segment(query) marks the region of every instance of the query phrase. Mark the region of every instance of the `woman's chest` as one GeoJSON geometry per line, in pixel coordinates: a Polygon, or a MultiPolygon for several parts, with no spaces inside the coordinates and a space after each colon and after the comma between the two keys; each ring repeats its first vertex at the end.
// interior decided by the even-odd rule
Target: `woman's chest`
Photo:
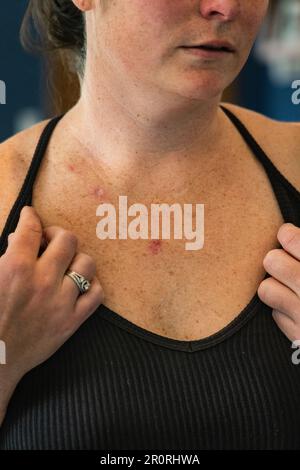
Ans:
{"type": "Polygon", "coordinates": [[[120,194],[104,182],[90,177],[83,182],[78,178],[60,174],[55,178],[41,176],[35,191],[33,203],[45,224],[59,225],[74,232],[79,238],[79,250],[92,256],[97,266],[97,274],[105,293],[104,304],[121,316],[147,330],[166,337],[187,341],[204,338],[222,329],[239,314],[253,297],[265,273],[262,262],[267,252],[278,245],[276,237],[280,225],[284,222],[268,179],[264,172],[250,159],[248,166],[231,178],[232,185],[217,175],[211,184],[202,182],[183,196],[170,195],[161,201],[158,190],[152,198],[138,200],[129,193],[126,208],[120,205],[120,194]],[[186,250],[187,238],[175,239],[175,218],[170,214],[170,232],[165,239],[162,234],[162,218],[155,220],[160,224],[158,237],[151,238],[152,204],[163,202],[169,206],[176,203],[182,210],[181,225],[188,224],[188,218],[184,218],[184,208],[187,203],[193,206],[190,221],[202,232],[203,246],[197,250],[186,250]],[[141,213],[132,209],[137,204],[144,205],[148,212],[138,221],[148,220],[148,238],[140,239],[134,235],[140,230],[137,223],[130,226],[141,213]],[[99,226],[106,216],[106,231],[115,234],[115,238],[100,239],[99,226]],[[196,204],[203,206],[201,221],[196,221],[196,204]],[[115,223],[104,209],[104,204],[110,204],[115,210],[110,212],[110,216],[115,215],[115,223]],[[127,238],[120,239],[121,227],[127,238]],[[115,231],[107,229],[110,222],[115,231]],[[121,209],[124,213],[120,220],[121,209]]]}

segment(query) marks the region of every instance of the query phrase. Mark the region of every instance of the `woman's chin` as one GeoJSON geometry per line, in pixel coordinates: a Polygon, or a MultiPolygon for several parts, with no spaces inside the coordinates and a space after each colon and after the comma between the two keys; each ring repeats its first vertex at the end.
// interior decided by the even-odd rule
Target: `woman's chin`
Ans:
{"type": "Polygon", "coordinates": [[[200,83],[194,83],[188,82],[190,83],[182,83],[180,87],[178,82],[176,89],[171,91],[175,91],[177,95],[178,94],[184,97],[197,100],[210,100],[221,96],[224,90],[228,86],[221,83],[204,83],[206,84],[200,83]]]}
{"type": "Polygon", "coordinates": [[[202,72],[201,71],[185,74],[169,76],[166,80],[164,88],[183,96],[194,99],[212,99],[222,94],[225,89],[230,85],[231,80],[225,77],[215,70],[206,70],[202,72]]]}

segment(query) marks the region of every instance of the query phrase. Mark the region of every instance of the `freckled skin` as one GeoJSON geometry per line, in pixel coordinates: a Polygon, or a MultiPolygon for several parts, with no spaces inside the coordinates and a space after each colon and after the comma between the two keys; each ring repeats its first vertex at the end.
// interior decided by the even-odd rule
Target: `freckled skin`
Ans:
{"type": "Polygon", "coordinates": [[[151,254],[155,255],[160,253],[162,249],[162,247],[161,240],[151,240],[151,242],[149,244],[149,249],[151,253],[151,254]]]}
{"type": "Polygon", "coordinates": [[[95,198],[95,199],[99,200],[103,200],[105,197],[106,193],[104,189],[102,187],[98,186],[94,186],[89,190],[89,194],[95,198]]]}

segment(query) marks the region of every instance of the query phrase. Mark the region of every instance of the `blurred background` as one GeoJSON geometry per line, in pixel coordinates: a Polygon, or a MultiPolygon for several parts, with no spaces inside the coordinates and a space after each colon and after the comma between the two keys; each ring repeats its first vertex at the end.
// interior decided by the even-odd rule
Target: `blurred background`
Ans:
{"type": "MultiPolygon", "coordinates": [[[[234,83],[224,92],[223,101],[231,102],[254,110],[281,121],[300,121],[300,0],[270,0],[269,12],[253,47],[247,63],[234,83]]],[[[65,70],[54,62],[47,61],[36,55],[31,55],[23,50],[19,40],[19,30],[28,0],[8,0],[1,9],[0,24],[0,142],[19,131],[41,120],[65,111],[75,103],[78,95],[78,85],[67,86],[65,70]],[[48,85],[52,76],[53,86],[48,85]],[[59,90],[64,90],[63,95],[59,90]]]]}

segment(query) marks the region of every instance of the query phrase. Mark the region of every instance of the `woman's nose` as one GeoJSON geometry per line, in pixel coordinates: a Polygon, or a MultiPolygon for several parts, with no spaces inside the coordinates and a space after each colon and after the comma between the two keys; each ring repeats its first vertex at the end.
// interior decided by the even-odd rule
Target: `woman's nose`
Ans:
{"type": "Polygon", "coordinates": [[[240,7],[240,0],[200,0],[199,3],[200,12],[203,17],[207,19],[216,19],[225,21],[229,21],[234,19],[237,15],[239,11],[240,7]]]}

